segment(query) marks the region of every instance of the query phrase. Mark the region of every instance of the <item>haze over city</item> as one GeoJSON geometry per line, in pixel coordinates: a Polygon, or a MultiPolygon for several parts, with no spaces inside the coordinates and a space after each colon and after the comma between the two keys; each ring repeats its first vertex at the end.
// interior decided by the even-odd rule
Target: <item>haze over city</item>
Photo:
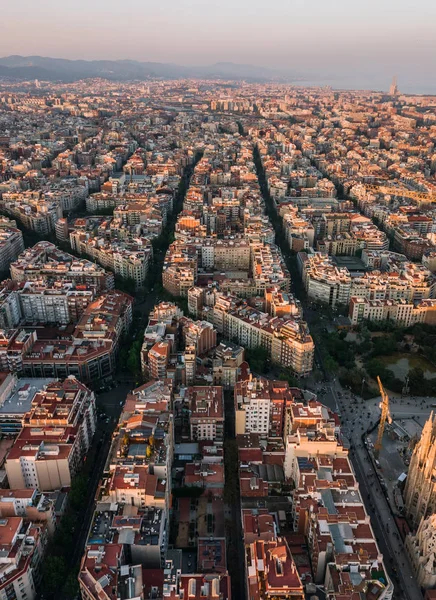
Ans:
{"type": "Polygon", "coordinates": [[[130,0],[120,3],[113,0],[54,4],[48,1],[25,0],[19,3],[7,2],[2,7],[2,19],[5,24],[0,41],[0,56],[17,55],[25,56],[34,55],[73,59],[100,60],[128,59],[201,66],[222,62],[242,63],[274,69],[292,81],[344,88],[386,89],[393,74],[397,75],[403,91],[411,93],[436,93],[436,82],[431,75],[436,57],[436,4],[430,0],[393,0],[357,2],[316,0],[312,2],[276,0],[266,3],[260,0],[226,0],[216,3],[206,3],[200,0],[157,2],[130,0]]]}
{"type": "Polygon", "coordinates": [[[5,0],[0,41],[0,600],[436,600],[436,82],[434,77],[436,8],[434,1],[272,0],[152,2],[102,0],[65,3],[5,0]]]}

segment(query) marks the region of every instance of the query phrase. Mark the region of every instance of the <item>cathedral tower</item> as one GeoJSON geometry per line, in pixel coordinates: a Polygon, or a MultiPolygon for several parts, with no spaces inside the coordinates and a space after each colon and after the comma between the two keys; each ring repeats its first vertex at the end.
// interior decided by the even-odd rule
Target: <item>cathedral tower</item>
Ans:
{"type": "Polygon", "coordinates": [[[426,518],[436,512],[436,418],[432,412],[423,429],[421,438],[415,447],[410,464],[404,494],[406,516],[410,519],[415,528],[418,526],[422,518],[426,518]]]}

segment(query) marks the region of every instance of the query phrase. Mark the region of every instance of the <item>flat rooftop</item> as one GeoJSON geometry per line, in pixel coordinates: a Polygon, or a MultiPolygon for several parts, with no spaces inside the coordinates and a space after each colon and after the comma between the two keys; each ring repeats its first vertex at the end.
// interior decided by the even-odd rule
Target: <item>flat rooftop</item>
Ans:
{"type": "Polygon", "coordinates": [[[346,267],[350,272],[355,271],[363,272],[367,271],[367,267],[366,267],[361,259],[357,257],[353,256],[332,256],[333,263],[340,268],[346,267]]]}
{"type": "Polygon", "coordinates": [[[50,383],[57,380],[53,378],[20,378],[12,393],[0,407],[0,417],[13,414],[19,415],[27,413],[30,410],[32,401],[36,393],[40,392],[44,388],[50,383]]]}

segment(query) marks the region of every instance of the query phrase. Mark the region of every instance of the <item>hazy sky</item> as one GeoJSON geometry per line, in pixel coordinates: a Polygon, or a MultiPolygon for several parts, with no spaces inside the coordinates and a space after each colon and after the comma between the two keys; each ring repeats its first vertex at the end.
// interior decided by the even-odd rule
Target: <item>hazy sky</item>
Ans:
{"type": "Polygon", "coordinates": [[[125,58],[196,65],[227,61],[287,69],[310,78],[315,76],[341,84],[387,86],[394,73],[398,75],[400,89],[420,88],[424,91],[436,90],[435,72],[436,58],[436,0],[156,0],[75,0],[71,2],[48,0],[2,0],[0,48],[0,57],[12,54],[91,59],[112,59],[125,58]]]}

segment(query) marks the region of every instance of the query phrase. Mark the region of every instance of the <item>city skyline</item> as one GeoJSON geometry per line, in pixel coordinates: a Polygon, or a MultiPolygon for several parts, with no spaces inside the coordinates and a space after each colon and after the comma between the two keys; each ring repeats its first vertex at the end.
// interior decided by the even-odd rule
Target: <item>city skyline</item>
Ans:
{"type": "Polygon", "coordinates": [[[249,77],[250,66],[224,64],[202,70],[130,61],[79,62],[14,56],[0,61],[0,412],[2,488],[0,492],[0,598],[61,600],[266,600],[277,597],[305,600],[314,593],[327,600],[436,600],[436,485],[433,477],[436,461],[436,96],[403,95],[403,81],[390,74],[382,91],[341,91],[269,81],[249,77]],[[234,81],[224,79],[233,69],[234,81]]]}
{"type": "Polygon", "coordinates": [[[54,12],[47,1],[39,2],[37,15],[30,0],[26,0],[18,7],[9,2],[3,10],[4,20],[10,24],[0,41],[0,55],[47,56],[71,59],[98,60],[115,60],[126,59],[192,66],[203,66],[221,62],[242,63],[275,69],[297,82],[345,88],[387,89],[393,74],[397,74],[400,89],[408,93],[436,93],[436,84],[428,78],[436,53],[436,43],[430,23],[436,19],[436,8],[432,3],[421,0],[419,10],[406,0],[395,2],[389,0],[381,5],[372,0],[360,6],[351,6],[343,0],[327,5],[317,0],[307,7],[301,2],[287,3],[276,1],[266,6],[258,1],[233,4],[226,0],[218,6],[205,6],[197,0],[181,4],[141,4],[134,0],[118,5],[97,0],[90,8],[81,0],[73,7],[64,5],[54,12]]]}

